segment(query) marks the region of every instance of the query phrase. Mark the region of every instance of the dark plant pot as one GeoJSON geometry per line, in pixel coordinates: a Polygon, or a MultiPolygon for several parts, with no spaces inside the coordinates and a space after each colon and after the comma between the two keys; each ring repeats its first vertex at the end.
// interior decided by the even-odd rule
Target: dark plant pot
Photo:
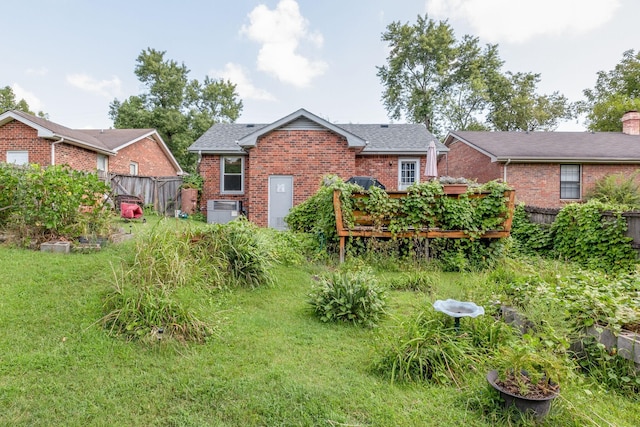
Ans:
{"type": "Polygon", "coordinates": [[[487,375],[487,380],[491,386],[499,392],[501,397],[504,401],[505,409],[513,405],[522,413],[531,413],[538,419],[545,417],[548,413],[551,406],[551,402],[559,395],[555,394],[542,398],[529,398],[513,394],[503,390],[496,382],[498,375],[497,370],[492,370],[487,375]]]}

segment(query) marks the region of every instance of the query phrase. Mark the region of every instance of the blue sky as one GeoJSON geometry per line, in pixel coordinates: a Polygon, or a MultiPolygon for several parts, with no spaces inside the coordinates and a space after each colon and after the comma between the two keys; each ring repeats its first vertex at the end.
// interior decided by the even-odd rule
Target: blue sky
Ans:
{"type": "MultiPolygon", "coordinates": [[[[431,18],[449,21],[459,39],[465,34],[479,37],[482,44],[498,43],[504,71],[541,73],[540,93],[561,92],[573,102],[582,98],[582,90],[594,87],[598,70],[609,71],[621,60],[624,50],[640,50],[637,28],[640,17],[640,3],[636,0],[222,0],[184,0],[180,2],[160,0],[34,0],[5,2],[0,9],[0,36],[4,45],[0,71],[0,88],[8,85],[34,109],[48,113],[51,120],[72,128],[109,128],[108,106],[114,98],[123,100],[142,91],[134,72],[136,58],[146,47],[166,51],[165,57],[185,64],[191,70],[190,77],[201,80],[207,75],[236,82],[244,107],[238,123],[270,123],[302,107],[334,123],[381,123],[390,121],[380,99],[383,90],[375,70],[386,63],[387,47],[380,39],[388,24],[394,21],[414,23],[417,16],[428,13],[431,18]]],[[[564,122],[557,130],[583,130],[582,123],[564,122]]]]}

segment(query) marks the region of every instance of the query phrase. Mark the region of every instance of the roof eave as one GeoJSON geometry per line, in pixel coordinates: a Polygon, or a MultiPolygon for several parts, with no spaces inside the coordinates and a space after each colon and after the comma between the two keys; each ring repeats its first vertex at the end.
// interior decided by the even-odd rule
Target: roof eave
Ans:
{"type": "Polygon", "coordinates": [[[640,164],[640,158],[568,158],[564,157],[552,158],[528,157],[517,157],[501,156],[496,158],[496,162],[523,163],[581,163],[604,164],[640,164]]]}

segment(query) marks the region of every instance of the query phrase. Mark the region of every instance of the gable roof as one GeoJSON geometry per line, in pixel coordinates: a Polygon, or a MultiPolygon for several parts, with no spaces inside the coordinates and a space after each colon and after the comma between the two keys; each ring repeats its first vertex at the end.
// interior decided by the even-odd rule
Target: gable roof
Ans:
{"type": "Polygon", "coordinates": [[[448,146],[457,141],[464,143],[490,157],[493,162],[521,162],[537,163],[544,162],[548,163],[567,162],[590,163],[640,163],[640,136],[625,134],[621,132],[498,132],[476,131],[457,131],[448,133],[444,142],[448,146]]]}
{"type": "Polygon", "coordinates": [[[270,124],[240,124],[216,123],[191,145],[188,150],[192,152],[208,154],[246,154],[245,148],[254,147],[260,137],[274,130],[285,127],[311,130],[323,128],[328,129],[344,137],[347,141],[349,147],[363,148],[359,155],[391,154],[396,155],[416,155],[425,154],[430,141],[435,141],[440,154],[449,150],[427,131],[425,126],[420,124],[334,124],[316,116],[304,109],[300,109],[295,112],[270,124]]]}
{"type": "Polygon", "coordinates": [[[154,139],[179,174],[183,173],[179,164],[158,133],[155,129],[71,129],[40,117],[16,110],[10,110],[0,115],[0,126],[14,120],[19,121],[37,130],[39,137],[47,139],[63,139],[65,143],[85,148],[99,153],[114,156],[120,150],[145,138],[150,137],[154,139]]]}

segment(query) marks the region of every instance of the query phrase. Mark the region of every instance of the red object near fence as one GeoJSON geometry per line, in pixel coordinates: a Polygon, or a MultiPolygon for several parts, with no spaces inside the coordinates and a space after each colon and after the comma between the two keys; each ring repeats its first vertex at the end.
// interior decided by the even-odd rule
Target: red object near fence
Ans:
{"type": "Polygon", "coordinates": [[[135,219],[139,218],[143,216],[143,211],[141,207],[137,204],[128,203],[122,202],[120,206],[121,217],[127,219],[135,219]]]}

